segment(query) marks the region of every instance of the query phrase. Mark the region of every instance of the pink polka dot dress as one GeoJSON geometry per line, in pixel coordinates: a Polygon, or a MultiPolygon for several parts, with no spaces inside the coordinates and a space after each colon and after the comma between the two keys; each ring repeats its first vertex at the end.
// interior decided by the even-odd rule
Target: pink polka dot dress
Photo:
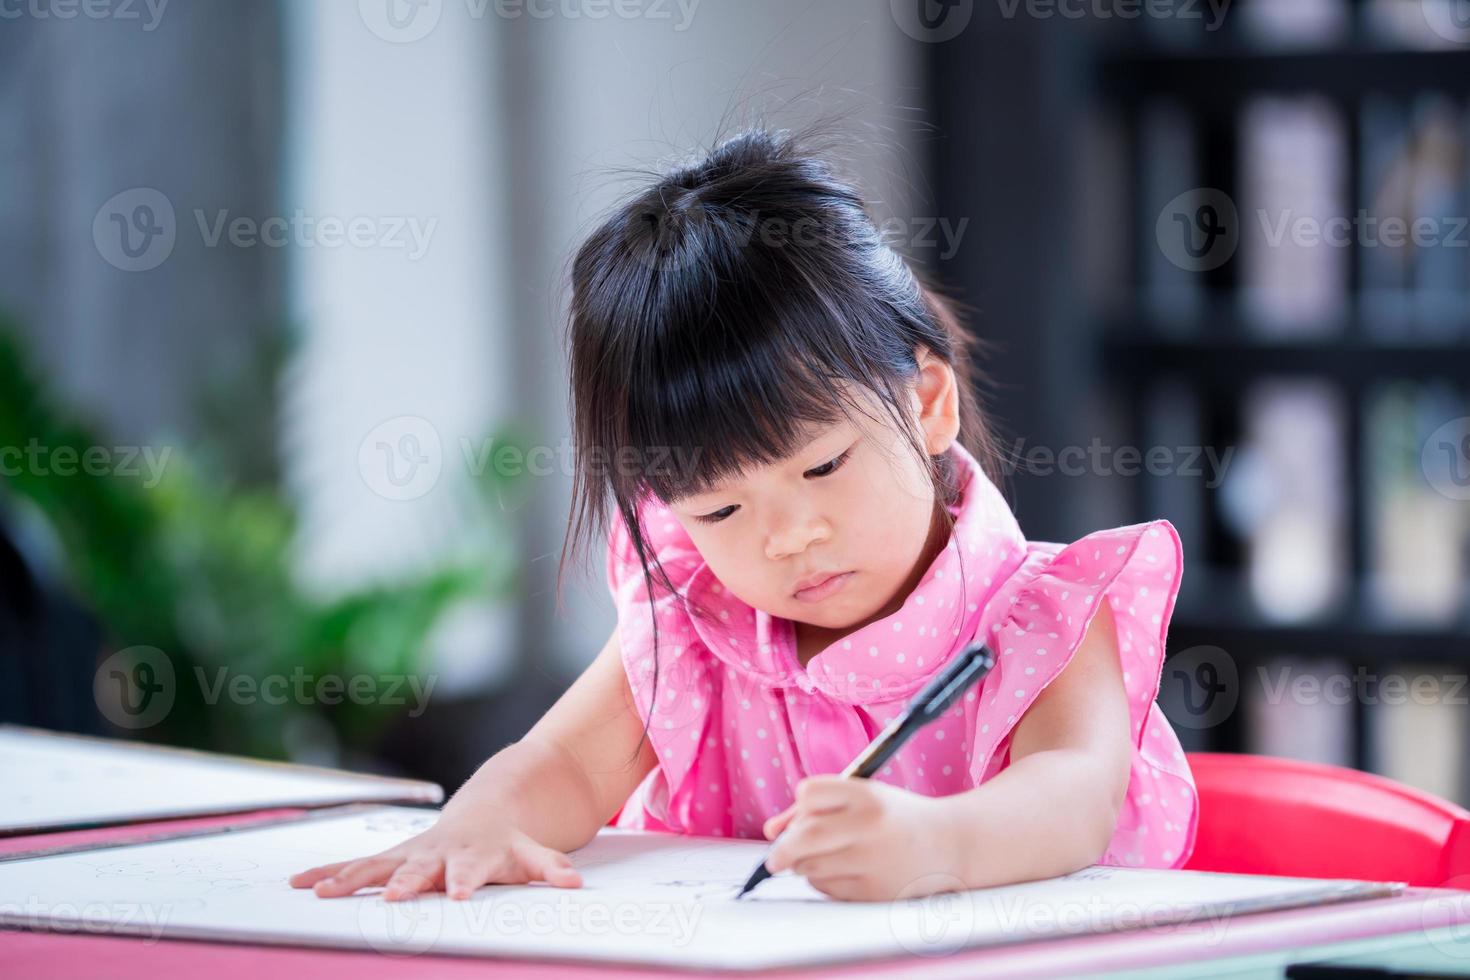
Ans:
{"type": "Polygon", "coordinates": [[[641,567],[622,519],[614,513],[605,572],[616,604],[622,661],[659,762],[622,807],[616,825],[697,835],[761,838],[763,821],[788,806],[802,777],[840,772],[947,661],[978,635],[986,637],[997,658],[995,669],[946,714],[913,737],[875,778],[933,797],[964,792],[1006,768],[1014,725],[1075,653],[1100,602],[1110,603],[1129,704],[1133,753],[1128,793],[1103,864],[1166,868],[1184,865],[1193,847],[1199,807],[1192,777],[1174,731],[1156,703],[1168,624],[1180,584],[1182,553],[1176,530],[1163,520],[1093,532],[1069,545],[1026,541],[1004,498],[965,448],[954,445],[962,487],[953,536],[900,609],[818,652],[802,669],[796,655],[794,623],[746,605],[722,586],[665,505],[649,494],[640,502],[639,523],[679,593],[655,587],[659,661],[656,696],[650,606],[641,567]]]}

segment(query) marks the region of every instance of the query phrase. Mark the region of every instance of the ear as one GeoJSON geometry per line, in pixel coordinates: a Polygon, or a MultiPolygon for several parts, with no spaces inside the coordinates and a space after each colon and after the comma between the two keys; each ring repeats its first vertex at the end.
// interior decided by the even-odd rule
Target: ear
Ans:
{"type": "Polygon", "coordinates": [[[959,395],[955,373],[950,365],[923,346],[916,350],[919,371],[913,389],[917,419],[929,455],[938,455],[946,451],[957,438],[959,431],[959,395]]]}

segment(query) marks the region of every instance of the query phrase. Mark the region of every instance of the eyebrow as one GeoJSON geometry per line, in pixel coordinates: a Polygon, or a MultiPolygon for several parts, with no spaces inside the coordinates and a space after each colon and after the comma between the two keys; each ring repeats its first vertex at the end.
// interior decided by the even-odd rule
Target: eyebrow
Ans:
{"type": "MultiPolygon", "coordinates": [[[[677,503],[684,503],[696,497],[718,494],[725,488],[725,483],[718,483],[696,492],[687,494],[672,502],[677,503]]],[[[830,433],[820,431],[805,442],[790,455],[793,457],[798,456],[810,449],[815,443],[830,433]]]]}

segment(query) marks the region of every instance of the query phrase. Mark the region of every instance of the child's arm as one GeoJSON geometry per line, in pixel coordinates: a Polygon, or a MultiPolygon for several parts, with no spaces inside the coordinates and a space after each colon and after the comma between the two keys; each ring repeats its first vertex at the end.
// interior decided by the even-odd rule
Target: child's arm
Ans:
{"type": "Polygon", "coordinates": [[[447,802],[435,826],[398,846],[369,857],[308,869],[289,878],[294,888],[312,887],[322,897],[348,896],[360,888],[386,883],[385,898],[394,899],[440,888],[461,899],[486,882],[523,882],[537,879],[574,888],[581,880],[564,853],[589,842],[657,762],[650,741],[639,743],[644,729],[634,705],[615,632],[595,660],[522,739],[495,753],[447,802]]]}
{"type": "Polygon", "coordinates": [[[833,775],[810,777],[798,785],[795,804],[769,820],[764,830],[772,838],[790,822],[791,830],[773,850],[766,864],[773,872],[789,866],[833,897],[873,900],[1003,884],[1059,875],[1096,863],[1107,849],[1129,781],[1132,752],[1129,712],[1110,607],[1102,603],[1073,659],[1036,699],[1012,732],[1009,765],[977,788],[949,796],[930,797],[871,780],[855,780],[833,775]]]}
{"type": "Polygon", "coordinates": [[[951,798],[961,841],[961,878],[972,888],[1064,874],[1098,862],[1107,850],[1129,782],[1132,754],[1129,713],[1110,606],[1103,601],[1073,659],[1045,689],[1018,722],[1012,736],[1009,765],[981,786],[951,798]]]}
{"type": "Polygon", "coordinates": [[[491,757],[445,806],[445,814],[498,812],[507,816],[545,845],[564,851],[577,849],[592,840],[657,762],[650,739],[641,740],[643,724],[637,712],[622,661],[616,629],[596,659],[521,740],[491,757]]]}

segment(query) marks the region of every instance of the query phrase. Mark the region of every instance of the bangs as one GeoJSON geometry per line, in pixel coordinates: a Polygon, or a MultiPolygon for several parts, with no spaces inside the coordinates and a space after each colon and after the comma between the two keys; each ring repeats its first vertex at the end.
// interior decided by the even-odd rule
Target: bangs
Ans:
{"type": "Polygon", "coordinates": [[[683,363],[662,375],[664,384],[635,383],[629,393],[630,445],[637,454],[646,454],[649,465],[642,470],[640,483],[668,504],[704,492],[750,469],[784,460],[803,448],[817,434],[813,430],[846,420],[841,391],[830,368],[800,362],[772,343],[737,351],[688,350],[683,363]]]}
{"type": "MultiPolygon", "coordinates": [[[[709,291],[686,291],[702,300],[683,304],[665,296],[659,303],[664,313],[653,329],[645,330],[621,408],[623,437],[613,442],[646,465],[619,489],[633,499],[645,487],[667,503],[707,491],[749,469],[786,460],[813,439],[817,430],[845,421],[862,408],[853,400],[857,389],[880,390],[884,380],[869,374],[860,350],[893,346],[895,329],[880,307],[860,308],[826,292],[811,279],[781,283],[779,273],[761,277],[748,266],[709,278],[709,291]]],[[[884,350],[883,358],[903,357],[901,350],[884,350]]]]}

